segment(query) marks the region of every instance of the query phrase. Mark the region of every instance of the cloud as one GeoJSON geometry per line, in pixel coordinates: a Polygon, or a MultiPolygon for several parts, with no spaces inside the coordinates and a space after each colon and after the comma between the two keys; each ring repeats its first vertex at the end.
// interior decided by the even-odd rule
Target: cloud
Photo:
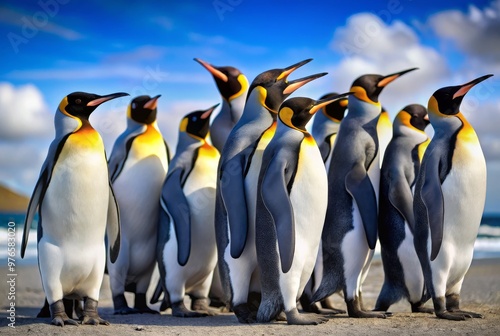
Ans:
{"type": "Polygon", "coordinates": [[[76,40],[81,39],[85,36],[76,31],[52,22],[58,13],[58,9],[52,8],[53,12],[47,12],[41,6],[39,10],[29,14],[16,10],[4,7],[0,8],[0,22],[2,22],[17,27],[22,28],[18,31],[11,32],[27,38],[34,37],[38,31],[41,31],[55,35],[67,40],[76,40]]]}
{"type": "Polygon", "coordinates": [[[3,120],[0,124],[0,140],[17,140],[17,139],[38,137],[47,138],[53,134],[53,113],[49,111],[46,103],[39,89],[33,85],[29,84],[15,88],[11,83],[4,82],[0,84],[0,120],[3,120]]]}
{"type": "Polygon", "coordinates": [[[144,45],[130,51],[125,52],[113,53],[108,56],[104,58],[103,62],[112,63],[133,63],[145,61],[149,61],[161,59],[167,52],[169,48],[162,46],[148,45],[144,45]]]}
{"type": "Polygon", "coordinates": [[[163,16],[157,16],[159,17],[154,17],[150,19],[150,21],[158,25],[164,29],[168,31],[170,31],[173,29],[174,25],[173,21],[171,18],[163,16]]]}
{"type": "Polygon", "coordinates": [[[345,26],[337,28],[330,45],[331,49],[344,57],[339,63],[328,70],[334,78],[334,90],[341,92],[347,91],[354,80],[361,75],[371,73],[386,75],[417,66],[419,69],[403,76],[399,79],[385,88],[380,97],[382,102],[393,116],[403,107],[411,103],[420,103],[426,105],[428,98],[451,75],[446,59],[435,50],[421,44],[417,35],[413,29],[404,23],[396,20],[390,25],[383,22],[380,17],[369,13],[360,13],[350,17],[345,26]]]}
{"type": "Polygon", "coordinates": [[[231,40],[225,37],[220,35],[208,36],[193,32],[188,34],[188,38],[190,41],[202,44],[209,46],[223,46],[230,49],[237,51],[244,54],[251,55],[262,55],[267,53],[268,49],[264,47],[245,44],[237,41],[231,40]]]}
{"type": "Polygon", "coordinates": [[[470,56],[477,67],[481,66],[492,71],[500,71],[500,0],[496,0],[488,7],[481,9],[474,5],[470,5],[467,14],[457,10],[451,10],[440,12],[431,16],[428,20],[428,24],[440,38],[451,41],[460,51],[470,56]]]}

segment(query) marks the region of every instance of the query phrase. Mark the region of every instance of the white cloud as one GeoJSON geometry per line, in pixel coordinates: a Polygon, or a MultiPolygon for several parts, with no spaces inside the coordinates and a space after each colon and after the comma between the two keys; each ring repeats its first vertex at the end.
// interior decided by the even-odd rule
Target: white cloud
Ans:
{"type": "Polygon", "coordinates": [[[442,85],[444,79],[448,79],[450,74],[446,59],[435,50],[421,44],[417,35],[414,30],[403,22],[395,21],[389,25],[383,22],[378,16],[368,13],[361,13],[351,16],[348,20],[346,26],[341,27],[336,30],[330,46],[333,50],[345,57],[340,62],[329,70],[334,80],[334,90],[341,92],[348,90],[353,81],[361,75],[369,73],[385,75],[414,67],[420,68],[403,76],[392,83],[382,92],[380,100],[393,116],[403,107],[411,103],[418,103],[426,105],[431,94],[442,85]]]}
{"type": "Polygon", "coordinates": [[[472,58],[472,62],[476,68],[485,69],[490,72],[495,71],[500,71],[500,0],[496,0],[488,7],[482,9],[470,4],[468,14],[457,10],[444,11],[433,15],[428,19],[428,24],[440,38],[452,41],[459,50],[472,58]]]}
{"type": "Polygon", "coordinates": [[[265,47],[246,44],[237,41],[231,40],[221,35],[208,36],[193,32],[188,34],[189,40],[198,43],[210,46],[223,46],[230,49],[246,54],[257,55],[262,55],[269,51],[265,47]]]}
{"type": "Polygon", "coordinates": [[[15,88],[11,83],[4,82],[0,84],[0,139],[17,139],[29,137],[41,137],[46,138],[53,134],[53,114],[48,108],[40,91],[33,85],[29,84],[15,88]]]}

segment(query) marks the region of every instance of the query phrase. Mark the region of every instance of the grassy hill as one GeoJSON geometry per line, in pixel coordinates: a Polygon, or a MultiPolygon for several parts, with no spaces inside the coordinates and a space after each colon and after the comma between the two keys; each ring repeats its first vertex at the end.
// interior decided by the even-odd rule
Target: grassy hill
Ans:
{"type": "Polygon", "coordinates": [[[24,196],[19,194],[12,190],[0,184],[0,212],[25,212],[27,208],[29,201],[29,197],[24,196]]]}

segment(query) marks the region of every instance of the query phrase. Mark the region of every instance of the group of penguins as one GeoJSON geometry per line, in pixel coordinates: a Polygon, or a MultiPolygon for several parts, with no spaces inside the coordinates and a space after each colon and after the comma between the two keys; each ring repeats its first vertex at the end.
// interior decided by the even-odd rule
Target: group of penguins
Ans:
{"type": "Polygon", "coordinates": [[[110,324],[98,315],[97,305],[104,272],[108,272],[115,314],[158,313],[148,307],[146,295],[156,264],[161,276],[150,303],[158,303],[163,292],[161,311],[171,307],[173,316],[198,317],[216,314],[212,303],[220,301],[243,323],[286,320],[288,324],[318,324],[326,321],[329,314],[346,312],[331,305],[331,294],[342,294],[350,318],[390,317],[389,307],[401,299],[407,299],[413,312],[435,313],[437,317],[458,321],[483,315],[459,309],[462,281],[470,265],[486,194],[486,164],[476,133],[460,111],[460,103],[469,89],[492,75],[480,77],[465,84],[440,88],[430,97],[427,108],[418,104],[407,105],[391,121],[378,99],[384,87],[415,68],[387,75],[366,74],[354,80],[348,93],[328,93],[317,100],[304,97],[287,97],[304,85],[327,74],[321,73],[293,80],[287,78],[311,58],[285,68],[264,71],[251,82],[234,66],[216,66],[195,58],[213,76],[223,103],[212,123],[210,117],[219,104],[187,114],[180,122],[177,147],[173,158],[156,124],[158,96],[136,96],[127,107],[127,128],[117,139],[108,160],[102,139],[89,122],[89,116],[102,103],[128,94],[99,95],[77,91],[63,98],[55,114],[55,139],[51,144],[28,207],[20,256],[24,255],[31,223],[38,210],[38,261],[46,302],[39,316],[50,316],[54,325],[75,324],[73,309],[82,324],[110,324]],[[380,243],[385,279],[374,309],[369,311],[362,301],[362,285],[367,275],[377,242],[380,243]],[[124,292],[134,292],[134,306],[128,304],[124,292]],[[431,140],[424,129],[431,123],[435,133],[431,140]],[[191,307],[185,306],[185,295],[191,297],[191,307]],[[305,128],[314,115],[311,133],[305,128]],[[431,297],[434,309],[423,306],[431,297]]]}

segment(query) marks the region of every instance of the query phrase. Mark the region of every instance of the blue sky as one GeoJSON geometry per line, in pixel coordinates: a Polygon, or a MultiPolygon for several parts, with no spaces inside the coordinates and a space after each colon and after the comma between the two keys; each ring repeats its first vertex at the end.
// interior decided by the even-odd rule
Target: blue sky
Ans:
{"type": "MultiPolygon", "coordinates": [[[[60,0],[18,1],[6,0],[0,6],[0,127],[0,182],[26,194],[31,193],[53,134],[53,114],[62,97],[74,91],[85,91],[102,94],[125,90],[133,96],[141,94],[160,95],[158,120],[160,128],[171,148],[175,150],[178,123],[183,115],[195,109],[206,108],[220,101],[213,79],[193,58],[197,57],[215,65],[230,65],[239,68],[251,80],[260,73],[271,68],[282,68],[307,58],[315,59],[293,74],[291,79],[326,71],[328,75],[301,88],[294,95],[315,98],[332,91],[345,92],[356,77],[364,73],[386,74],[416,66],[421,69],[402,78],[384,90],[380,99],[393,117],[404,106],[411,103],[426,104],[430,95],[441,86],[461,84],[487,73],[496,75],[471,91],[464,101],[462,110],[479,133],[488,164],[489,183],[486,210],[500,212],[500,136],[497,128],[500,123],[500,1],[429,1],[407,0],[338,2],[326,1],[264,1],[234,0],[129,2],[60,0]]],[[[98,107],[90,120],[102,135],[108,150],[125,127],[125,110],[130,98],[121,98],[98,107]]]]}

